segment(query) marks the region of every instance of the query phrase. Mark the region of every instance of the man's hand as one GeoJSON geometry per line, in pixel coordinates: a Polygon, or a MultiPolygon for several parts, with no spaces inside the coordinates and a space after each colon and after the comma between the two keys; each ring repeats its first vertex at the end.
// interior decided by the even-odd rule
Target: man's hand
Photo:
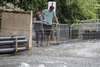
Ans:
{"type": "Polygon", "coordinates": [[[59,24],[58,22],[57,24],[59,24]]]}
{"type": "Polygon", "coordinates": [[[43,21],[41,21],[49,24],[49,22],[44,20],[43,21]]]}
{"type": "Polygon", "coordinates": [[[39,22],[42,23],[42,21],[39,22]]]}
{"type": "Polygon", "coordinates": [[[47,22],[48,24],[50,23],[48,22],[47,22]]]}

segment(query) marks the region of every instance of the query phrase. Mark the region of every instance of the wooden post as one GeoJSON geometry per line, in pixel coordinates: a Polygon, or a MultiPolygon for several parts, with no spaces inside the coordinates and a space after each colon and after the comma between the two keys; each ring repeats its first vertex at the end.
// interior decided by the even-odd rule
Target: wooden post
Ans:
{"type": "Polygon", "coordinates": [[[17,42],[17,38],[15,38],[15,54],[17,51],[17,47],[18,43],[17,42]]]}
{"type": "Polygon", "coordinates": [[[5,36],[9,37],[7,36],[12,36],[12,37],[16,35],[0,35],[1,36],[7,37],[5,36]]]}

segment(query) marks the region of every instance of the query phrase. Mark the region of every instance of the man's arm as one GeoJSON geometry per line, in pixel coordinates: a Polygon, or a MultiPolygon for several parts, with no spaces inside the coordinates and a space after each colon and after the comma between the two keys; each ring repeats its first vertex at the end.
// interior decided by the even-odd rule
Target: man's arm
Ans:
{"type": "Polygon", "coordinates": [[[43,21],[43,22],[48,23],[50,23],[44,20],[43,21]]]}
{"type": "Polygon", "coordinates": [[[56,21],[59,25],[58,20],[56,16],[55,14],[54,16],[56,21]]]}

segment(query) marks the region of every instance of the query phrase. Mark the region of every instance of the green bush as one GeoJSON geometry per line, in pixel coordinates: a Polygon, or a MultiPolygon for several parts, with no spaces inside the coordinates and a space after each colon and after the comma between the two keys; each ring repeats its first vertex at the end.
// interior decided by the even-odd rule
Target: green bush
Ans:
{"type": "MultiPolygon", "coordinates": [[[[60,0],[56,0],[57,2],[57,8],[56,12],[57,10],[57,15],[60,23],[65,23],[69,24],[78,23],[82,20],[93,19],[98,19],[99,13],[98,15],[98,10],[100,10],[98,2],[100,1],[96,0],[62,0],[64,1],[60,0]]],[[[99,12],[100,14],[100,11],[99,12]]]]}
{"type": "Polygon", "coordinates": [[[31,11],[32,10],[33,11],[33,15],[38,11],[38,7],[42,6],[44,9],[47,8],[47,3],[48,5],[47,0],[0,0],[0,6],[6,6],[4,7],[9,8],[11,7],[7,6],[7,3],[10,3],[14,5],[14,8],[18,8],[23,9],[26,11],[31,11]]]}
{"type": "MultiPolygon", "coordinates": [[[[99,9],[100,4],[100,0],[55,0],[57,3],[56,11],[59,22],[60,23],[66,23],[70,25],[74,23],[78,23],[82,20],[92,19],[96,19],[100,18],[100,7],[99,9]]],[[[33,11],[33,15],[38,11],[38,7],[41,6],[44,8],[42,9],[47,9],[48,7],[47,8],[48,4],[48,0],[18,0],[20,1],[16,0],[0,0],[0,6],[6,6],[6,8],[10,8],[11,7],[7,6],[7,3],[10,3],[14,5],[14,8],[20,8],[25,10],[26,11],[31,11],[31,10],[33,11]]]]}

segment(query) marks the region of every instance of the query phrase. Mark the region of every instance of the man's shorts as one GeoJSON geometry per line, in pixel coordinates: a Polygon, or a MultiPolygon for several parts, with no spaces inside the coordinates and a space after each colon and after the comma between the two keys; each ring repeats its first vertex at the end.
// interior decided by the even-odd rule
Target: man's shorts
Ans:
{"type": "Polygon", "coordinates": [[[46,35],[50,35],[51,33],[52,25],[49,25],[43,24],[44,34],[46,35]]]}

